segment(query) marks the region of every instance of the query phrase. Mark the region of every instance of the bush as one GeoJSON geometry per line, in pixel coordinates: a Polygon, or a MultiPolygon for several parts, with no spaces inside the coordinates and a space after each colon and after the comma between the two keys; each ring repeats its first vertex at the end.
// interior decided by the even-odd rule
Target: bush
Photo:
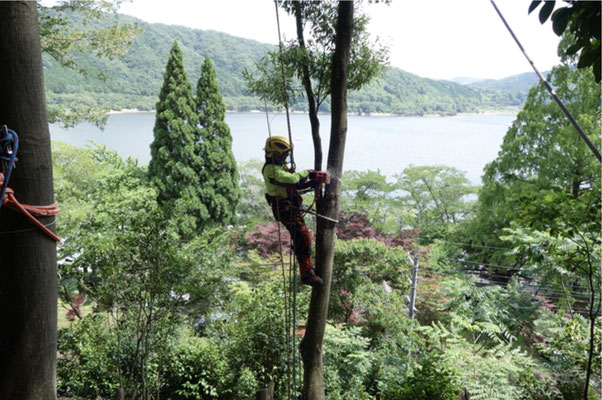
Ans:
{"type": "MultiPolygon", "coordinates": [[[[72,323],[69,328],[59,329],[58,334],[57,383],[57,392],[59,396],[78,398],[112,398],[116,389],[121,386],[117,367],[120,363],[119,350],[123,353],[128,353],[128,347],[121,344],[122,348],[118,347],[117,338],[107,329],[107,320],[100,315],[92,315],[72,323]]],[[[120,357],[125,360],[130,357],[120,357]]]]}
{"type": "Polygon", "coordinates": [[[324,381],[326,389],[326,395],[329,400],[358,400],[366,398],[366,392],[363,380],[371,369],[371,356],[368,350],[368,339],[361,336],[359,327],[342,328],[327,326],[324,341],[324,381]]]}
{"type": "Polygon", "coordinates": [[[230,384],[233,380],[226,360],[218,345],[205,338],[191,336],[184,338],[172,347],[166,355],[166,359],[162,360],[163,367],[161,375],[162,384],[160,397],[168,399],[192,399],[196,400],[223,399],[231,398],[230,384]]]}
{"type": "Polygon", "coordinates": [[[382,393],[384,400],[390,399],[401,400],[456,400],[461,390],[456,373],[441,358],[438,350],[431,350],[423,354],[419,364],[418,368],[414,369],[412,374],[404,379],[394,382],[382,393]]]}
{"type": "Polygon", "coordinates": [[[247,233],[245,236],[249,249],[256,250],[261,256],[266,257],[269,255],[277,253],[282,249],[283,254],[289,254],[289,248],[290,236],[286,228],[282,226],[278,227],[278,224],[273,222],[265,223],[257,223],[257,231],[247,233]]]}

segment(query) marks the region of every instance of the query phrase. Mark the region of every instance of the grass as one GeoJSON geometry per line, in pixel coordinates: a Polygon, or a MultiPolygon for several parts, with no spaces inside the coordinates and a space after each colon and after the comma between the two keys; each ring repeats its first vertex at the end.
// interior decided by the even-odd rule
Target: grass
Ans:
{"type": "MultiPolygon", "coordinates": [[[[71,309],[68,304],[59,299],[57,307],[57,329],[60,329],[69,327],[71,323],[67,317],[67,312],[71,309]]],[[[82,316],[90,314],[92,312],[93,306],[90,304],[83,304],[81,307],[81,314],[82,316]]]]}

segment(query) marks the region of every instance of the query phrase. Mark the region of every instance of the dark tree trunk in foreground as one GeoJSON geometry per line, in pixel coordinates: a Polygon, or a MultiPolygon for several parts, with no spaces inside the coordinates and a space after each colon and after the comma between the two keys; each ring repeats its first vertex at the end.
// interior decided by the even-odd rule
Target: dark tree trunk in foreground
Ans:
{"type": "MultiPolygon", "coordinates": [[[[56,399],[55,383],[57,302],[56,277],[56,243],[21,214],[3,207],[0,211],[0,399],[38,400],[56,399]]],[[[20,135],[19,159],[8,184],[14,189],[16,198],[23,204],[46,205],[53,203],[52,170],[50,140],[46,111],[40,41],[35,1],[20,2],[6,1],[0,3],[0,14],[2,18],[0,25],[0,125],[6,125],[20,135]]],[[[39,220],[53,229],[54,217],[44,217],[39,220]]]]}
{"type": "MultiPolygon", "coordinates": [[[[324,197],[318,202],[318,213],[334,219],[338,217],[338,209],[341,190],[341,181],[347,126],[347,78],[351,41],[353,30],[353,1],[340,1],[336,31],[336,44],[332,66],[331,97],[332,112],[331,135],[327,166],[327,170],[332,175],[331,183],[326,189],[324,197]]],[[[328,308],[334,252],[334,223],[318,217],[317,222],[316,245],[316,268],[318,275],[324,279],[324,286],[313,289],[305,335],[301,343],[301,350],[304,366],[304,383],[303,398],[309,400],[325,400],[322,358],[322,347],[328,308]]]]}

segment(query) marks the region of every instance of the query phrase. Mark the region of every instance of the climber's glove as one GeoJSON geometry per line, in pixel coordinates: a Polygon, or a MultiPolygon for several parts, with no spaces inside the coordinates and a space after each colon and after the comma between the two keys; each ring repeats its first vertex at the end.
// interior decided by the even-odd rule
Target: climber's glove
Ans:
{"type": "Polygon", "coordinates": [[[330,176],[331,175],[324,171],[322,171],[308,170],[309,174],[308,178],[312,181],[318,184],[325,183],[323,184],[328,184],[330,181],[330,176]]]}

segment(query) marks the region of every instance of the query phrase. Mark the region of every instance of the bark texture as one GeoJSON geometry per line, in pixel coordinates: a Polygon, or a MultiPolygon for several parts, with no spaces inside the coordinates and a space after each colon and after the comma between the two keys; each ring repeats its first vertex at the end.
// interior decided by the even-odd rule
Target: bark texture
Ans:
{"type": "MultiPolygon", "coordinates": [[[[347,128],[347,84],[348,68],[353,27],[353,10],[354,6],[352,1],[340,1],[338,8],[338,18],[336,30],[336,45],[332,65],[331,98],[332,113],[330,145],[327,163],[327,169],[332,178],[325,191],[324,197],[320,199],[317,205],[318,213],[337,220],[341,185],[341,180],[347,128]]],[[[304,364],[304,381],[303,398],[307,400],[325,400],[322,357],[322,346],[327,316],[330,289],[332,276],[334,251],[334,232],[335,224],[322,218],[318,218],[316,236],[316,270],[318,274],[324,281],[323,286],[313,289],[307,321],[306,333],[301,343],[301,353],[304,364]]]]}
{"type": "MultiPolygon", "coordinates": [[[[56,259],[56,243],[21,214],[3,207],[0,212],[0,399],[39,400],[56,400],[56,324],[57,320],[56,259]]],[[[43,74],[37,16],[36,1],[9,1],[0,3],[0,13],[2,20],[0,27],[0,125],[6,125],[19,134],[20,140],[17,164],[10,179],[9,186],[15,190],[16,197],[22,204],[47,205],[53,202],[52,168],[50,142],[46,110],[43,74]]],[[[39,220],[53,229],[54,217],[44,217],[39,220]]]]}

